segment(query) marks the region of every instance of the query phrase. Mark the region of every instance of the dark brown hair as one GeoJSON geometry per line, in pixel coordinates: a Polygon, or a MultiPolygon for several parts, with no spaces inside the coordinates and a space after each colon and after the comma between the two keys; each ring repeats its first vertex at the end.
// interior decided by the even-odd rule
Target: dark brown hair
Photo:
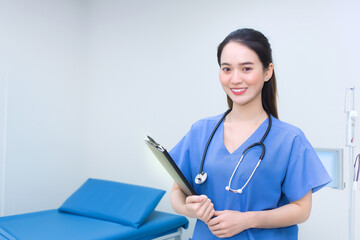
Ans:
{"type": "MultiPolygon", "coordinates": [[[[221,56],[224,46],[230,42],[238,42],[245,45],[249,48],[256,52],[265,70],[269,67],[269,64],[273,62],[272,57],[272,53],[271,46],[267,38],[260,32],[253,29],[243,28],[230,33],[223,41],[219,44],[217,52],[217,58],[219,66],[221,65],[221,56]]],[[[275,72],[274,70],[271,78],[265,82],[262,91],[262,105],[265,111],[270,114],[276,118],[278,118],[277,103],[277,90],[275,72]]],[[[231,99],[227,95],[227,100],[229,108],[232,108],[233,103],[231,99]]]]}

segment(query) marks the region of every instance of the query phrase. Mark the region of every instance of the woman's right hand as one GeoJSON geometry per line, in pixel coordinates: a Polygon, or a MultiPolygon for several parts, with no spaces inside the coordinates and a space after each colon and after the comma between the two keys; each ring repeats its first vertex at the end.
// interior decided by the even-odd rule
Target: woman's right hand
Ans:
{"type": "Polygon", "coordinates": [[[191,216],[191,217],[199,219],[206,223],[212,218],[215,213],[214,206],[210,199],[205,195],[194,195],[186,197],[185,206],[187,208],[188,212],[191,216]]]}

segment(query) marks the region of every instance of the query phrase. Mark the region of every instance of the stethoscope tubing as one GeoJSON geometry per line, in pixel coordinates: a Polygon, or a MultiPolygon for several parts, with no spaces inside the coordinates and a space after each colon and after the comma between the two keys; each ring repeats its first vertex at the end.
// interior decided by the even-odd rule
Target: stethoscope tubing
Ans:
{"type": "Polygon", "coordinates": [[[203,173],[203,168],[207,152],[212,139],[213,139],[213,137],[218,128],[225,118],[231,111],[233,109],[228,109],[223,115],[221,119],[218,122],[214,128],[208,140],[204,150],[201,162],[199,173],[203,173]]]}
{"type": "MultiPolygon", "coordinates": [[[[269,121],[268,126],[263,136],[259,142],[256,142],[250,145],[243,151],[242,155],[235,168],[230,178],[228,185],[225,189],[232,192],[237,193],[242,193],[243,190],[248,184],[252,178],[255,172],[259,166],[265,155],[266,149],[264,143],[263,143],[268,134],[270,130],[272,125],[272,122],[271,115],[267,113],[269,121]],[[242,188],[236,190],[231,188],[231,183],[234,176],[245,155],[248,150],[259,145],[262,149],[262,151],[257,164],[252,172],[250,176],[242,188]]],[[[204,150],[200,167],[199,174],[196,176],[195,181],[197,184],[201,184],[205,182],[207,177],[207,175],[203,170],[205,160],[208,149],[212,139],[215,133],[220,125],[224,120],[227,115],[229,114],[232,109],[228,109],[223,115],[222,117],[216,125],[213,130],[208,140],[204,150]]]]}

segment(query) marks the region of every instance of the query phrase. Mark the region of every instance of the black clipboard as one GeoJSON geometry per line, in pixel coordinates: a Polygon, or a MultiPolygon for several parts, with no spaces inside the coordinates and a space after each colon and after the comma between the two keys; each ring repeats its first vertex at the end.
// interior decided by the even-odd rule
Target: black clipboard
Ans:
{"type": "Polygon", "coordinates": [[[167,151],[164,147],[159,144],[153,139],[151,137],[147,136],[148,139],[144,140],[146,144],[154,154],[159,161],[167,171],[173,179],[179,186],[186,196],[195,195],[196,195],[196,193],[179,168],[167,151]]]}

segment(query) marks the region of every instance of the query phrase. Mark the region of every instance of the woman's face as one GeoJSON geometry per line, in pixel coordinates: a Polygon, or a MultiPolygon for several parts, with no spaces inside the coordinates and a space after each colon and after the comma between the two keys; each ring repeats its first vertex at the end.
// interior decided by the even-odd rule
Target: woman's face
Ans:
{"type": "Polygon", "coordinates": [[[231,99],[234,105],[244,106],[251,104],[261,104],[261,92],[265,81],[269,80],[272,74],[273,66],[271,63],[265,71],[263,66],[256,52],[252,50],[245,45],[237,42],[229,42],[223,49],[220,60],[220,71],[219,75],[220,81],[225,92],[231,99]]]}

